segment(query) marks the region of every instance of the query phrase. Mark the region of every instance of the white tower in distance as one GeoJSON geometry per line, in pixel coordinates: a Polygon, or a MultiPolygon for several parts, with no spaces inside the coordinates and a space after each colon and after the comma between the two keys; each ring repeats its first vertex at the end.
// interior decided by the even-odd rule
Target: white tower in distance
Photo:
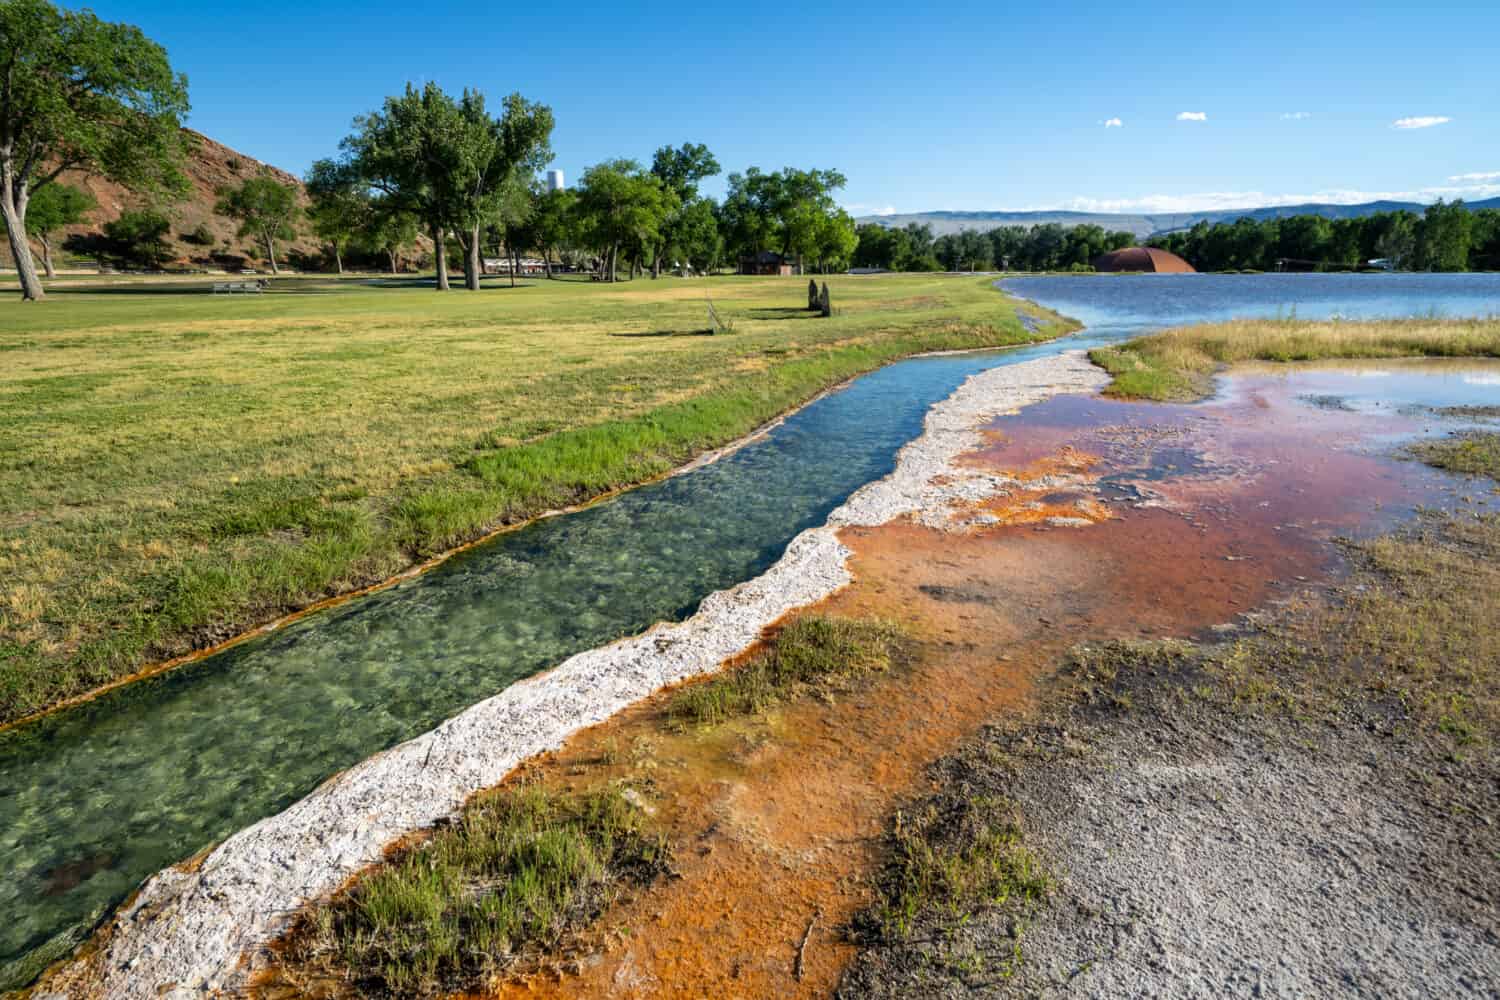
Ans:
{"type": "Polygon", "coordinates": [[[560,169],[553,169],[546,172],[546,184],[548,192],[563,190],[565,186],[564,172],[560,169]]]}

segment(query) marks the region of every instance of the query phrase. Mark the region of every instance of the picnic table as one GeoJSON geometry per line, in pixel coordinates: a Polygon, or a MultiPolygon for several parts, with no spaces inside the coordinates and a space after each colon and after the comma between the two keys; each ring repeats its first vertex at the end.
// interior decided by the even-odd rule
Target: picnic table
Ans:
{"type": "Polygon", "coordinates": [[[246,293],[259,294],[270,284],[265,278],[251,281],[237,281],[215,282],[213,286],[213,294],[222,294],[246,293]]]}

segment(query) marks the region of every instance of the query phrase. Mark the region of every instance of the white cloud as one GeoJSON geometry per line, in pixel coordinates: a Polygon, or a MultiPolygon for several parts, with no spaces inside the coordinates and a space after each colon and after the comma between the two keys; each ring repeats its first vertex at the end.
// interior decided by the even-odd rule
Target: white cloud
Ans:
{"type": "Polygon", "coordinates": [[[1356,204],[1381,200],[1427,203],[1440,198],[1481,199],[1500,195],[1500,177],[1494,182],[1467,183],[1439,185],[1404,191],[1373,191],[1342,189],[1328,189],[1302,193],[1274,193],[1258,191],[1207,192],[1177,195],[1171,194],[1155,194],[1132,198],[1100,198],[1080,197],[1069,200],[1060,207],[1064,210],[1092,212],[1157,214],[1244,209],[1312,203],[1335,204],[1356,204]]]}
{"type": "Polygon", "coordinates": [[[1181,121],[1195,121],[1200,122],[1208,120],[1206,112],[1198,112],[1184,111],[1177,114],[1176,120],[1181,121]]]}
{"type": "Polygon", "coordinates": [[[1101,124],[1106,128],[1116,128],[1123,127],[1123,121],[1118,117],[1113,117],[1103,121],[1101,124]]]}
{"type": "Polygon", "coordinates": [[[1284,113],[1279,116],[1283,120],[1304,120],[1312,117],[1311,112],[1301,111],[1284,113]]]}
{"type": "Polygon", "coordinates": [[[1500,171],[1493,171],[1489,172],[1475,172],[1449,176],[1448,181],[1455,183],[1479,183],[1500,180],[1500,171]]]}
{"type": "Polygon", "coordinates": [[[899,209],[892,205],[875,205],[857,203],[844,205],[844,209],[852,215],[859,217],[872,216],[885,216],[897,214],[899,209]]]}
{"type": "Polygon", "coordinates": [[[1401,129],[1421,129],[1436,126],[1450,122],[1451,118],[1447,116],[1416,116],[1397,119],[1392,123],[1394,128],[1401,129]]]}

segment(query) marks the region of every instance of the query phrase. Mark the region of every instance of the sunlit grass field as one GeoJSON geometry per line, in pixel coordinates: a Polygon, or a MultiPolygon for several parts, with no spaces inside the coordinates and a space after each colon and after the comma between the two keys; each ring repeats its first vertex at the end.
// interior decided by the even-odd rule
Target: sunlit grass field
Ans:
{"type": "Polygon", "coordinates": [[[213,643],[284,612],[382,578],[498,526],[664,473],[697,453],[727,442],[847,377],[919,351],[1004,345],[1031,339],[1016,310],[1054,318],[994,291],[988,278],[929,276],[830,277],[834,317],[823,319],[805,311],[807,278],[666,279],[619,284],[543,280],[440,295],[414,281],[282,278],[263,296],[209,295],[212,278],[60,281],[40,305],[0,300],[0,721],[12,720],[165,658],[213,643]],[[707,336],[709,295],[731,332],[707,336]]]}

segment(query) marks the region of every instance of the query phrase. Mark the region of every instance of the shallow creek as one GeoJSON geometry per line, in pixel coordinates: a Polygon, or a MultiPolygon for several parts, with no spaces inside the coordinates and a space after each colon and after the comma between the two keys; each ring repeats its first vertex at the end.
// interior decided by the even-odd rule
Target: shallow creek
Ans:
{"type": "MultiPolygon", "coordinates": [[[[976,371],[1132,335],[1162,318],[1145,305],[1132,305],[1107,322],[1101,303],[1081,304],[1092,329],[1061,343],[1013,351],[908,360],[873,373],[797,413],[766,437],[718,462],[573,515],[543,521],[454,558],[432,573],[304,619],[222,653],[0,736],[0,913],[0,988],[25,980],[43,955],[58,955],[150,874],[289,804],[329,776],[574,653],[692,611],[704,595],[762,572],[798,531],[818,523],[855,488],[890,471],[897,450],[920,431],[925,410],[976,371]]],[[[1241,278],[1239,314],[1276,312],[1296,304],[1304,315],[1353,313],[1382,279],[1327,280],[1309,275],[1303,285],[1263,285],[1241,278]],[[1264,289],[1255,305],[1243,305],[1257,286],[1264,289]]],[[[1401,277],[1378,287],[1384,314],[1493,311],[1500,298],[1500,281],[1487,276],[1443,284],[1401,277]]],[[[1016,291],[1052,302],[1036,281],[1075,296],[1108,288],[1162,297],[1169,278],[1109,282],[1039,279],[1017,283],[1016,291]]],[[[1176,282],[1167,302],[1197,301],[1202,315],[1213,315],[1225,293],[1212,285],[1176,282]]]]}

